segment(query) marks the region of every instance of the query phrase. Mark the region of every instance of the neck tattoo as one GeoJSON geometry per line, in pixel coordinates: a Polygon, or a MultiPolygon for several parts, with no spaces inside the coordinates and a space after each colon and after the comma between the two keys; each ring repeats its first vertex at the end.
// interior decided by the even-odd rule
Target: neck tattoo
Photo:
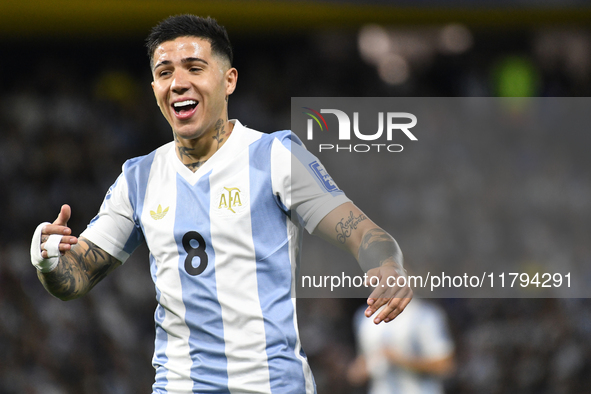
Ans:
{"type": "MultiPolygon", "coordinates": [[[[185,165],[189,169],[194,172],[204,164],[211,156],[207,158],[194,161],[192,156],[196,148],[192,148],[186,147],[181,145],[179,140],[175,133],[174,138],[176,143],[178,155],[181,160],[185,165]],[[185,160],[191,161],[189,163],[185,163],[185,160]]],[[[211,138],[216,141],[216,146],[213,153],[217,152],[223,143],[229,136],[231,132],[226,131],[225,125],[227,122],[220,118],[216,123],[214,127],[215,133],[211,138]]]]}

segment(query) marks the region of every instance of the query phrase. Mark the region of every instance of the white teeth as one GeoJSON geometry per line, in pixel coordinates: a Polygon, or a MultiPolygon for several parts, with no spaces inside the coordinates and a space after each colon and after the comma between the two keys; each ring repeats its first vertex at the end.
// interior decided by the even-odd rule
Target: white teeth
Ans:
{"type": "Polygon", "coordinates": [[[172,105],[176,108],[189,105],[195,105],[198,103],[194,100],[184,100],[186,101],[178,102],[177,102],[172,105]]]}

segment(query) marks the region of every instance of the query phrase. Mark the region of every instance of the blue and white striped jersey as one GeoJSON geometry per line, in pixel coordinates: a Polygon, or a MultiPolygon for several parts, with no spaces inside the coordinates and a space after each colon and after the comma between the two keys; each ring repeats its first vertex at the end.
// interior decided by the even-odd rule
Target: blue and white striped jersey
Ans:
{"type": "Polygon", "coordinates": [[[159,304],[155,313],[156,335],[153,363],[157,373],[152,393],[265,393],[298,394],[315,392],[315,384],[299,339],[294,294],[296,274],[303,226],[311,232],[327,213],[348,200],[332,181],[316,158],[305,149],[299,139],[289,131],[264,134],[243,126],[237,121],[233,121],[234,129],[226,143],[194,173],[184,166],[176,155],[174,142],[166,144],[148,155],[127,161],[120,176],[107,194],[99,212],[82,235],[123,262],[144,239],[149,247],[151,272],[159,304]]]}

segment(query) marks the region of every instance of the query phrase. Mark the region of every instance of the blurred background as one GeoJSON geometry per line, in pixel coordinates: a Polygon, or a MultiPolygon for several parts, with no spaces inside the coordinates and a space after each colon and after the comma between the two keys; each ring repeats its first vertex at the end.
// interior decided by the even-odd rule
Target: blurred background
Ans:
{"type": "MultiPolygon", "coordinates": [[[[229,30],[240,80],[229,104],[230,117],[256,129],[270,132],[289,128],[291,96],[440,96],[588,96],[591,91],[591,7],[583,0],[459,1],[424,1],[352,0],[307,2],[295,1],[213,1],[65,0],[43,1],[5,0],[0,3],[0,203],[6,223],[0,227],[0,394],[123,393],[148,393],[154,378],[150,361],[153,352],[155,293],[149,274],[147,251],[144,247],[84,298],[65,303],[49,296],[38,281],[29,258],[30,234],[40,221],[53,221],[63,203],[72,205],[71,228],[79,234],[95,214],[108,187],[114,182],[125,159],[148,153],[171,138],[170,130],[155,104],[150,87],[151,77],[143,42],[151,26],[171,14],[188,13],[213,16],[229,30]]],[[[554,252],[567,263],[590,264],[591,187],[588,175],[588,137],[580,134],[559,145],[549,136],[529,136],[516,146],[511,139],[501,140],[497,148],[506,151],[502,167],[488,168],[490,161],[443,146],[435,160],[416,156],[402,172],[391,168],[392,184],[403,208],[382,212],[376,203],[369,215],[396,237],[407,256],[435,258],[438,249],[461,255],[467,244],[473,253],[495,250],[495,226],[500,222],[513,224],[515,210],[480,216],[473,209],[463,222],[464,232],[451,241],[445,226],[450,211],[459,212],[468,198],[494,194],[495,178],[524,192],[523,203],[548,221],[519,221],[513,246],[523,260],[537,257],[538,250],[554,252]],[[459,187],[446,189],[443,169],[429,171],[439,163],[451,163],[459,187]],[[532,152],[559,149],[556,161],[527,160],[532,152]],[[522,177],[506,176],[520,163],[536,192],[529,196],[522,177]],[[483,230],[464,243],[460,235],[483,230]],[[471,184],[479,193],[470,196],[471,184]]],[[[455,348],[455,370],[443,380],[447,393],[591,393],[591,301],[584,299],[441,299],[430,301],[444,313],[455,348]]],[[[298,299],[300,331],[320,393],[366,393],[367,384],[353,384],[346,378],[357,353],[352,317],[363,299],[298,299]]],[[[322,258],[331,252],[313,245],[307,253],[322,258]]]]}

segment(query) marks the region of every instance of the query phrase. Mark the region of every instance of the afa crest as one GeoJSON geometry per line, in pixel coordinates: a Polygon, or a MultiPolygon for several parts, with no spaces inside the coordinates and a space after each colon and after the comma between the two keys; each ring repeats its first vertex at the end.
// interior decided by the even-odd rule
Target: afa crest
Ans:
{"type": "Polygon", "coordinates": [[[219,201],[218,210],[226,209],[232,212],[232,213],[236,213],[235,209],[242,206],[241,192],[239,188],[235,187],[232,188],[224,187],[224,191],[220,194],[219,201]]]}

